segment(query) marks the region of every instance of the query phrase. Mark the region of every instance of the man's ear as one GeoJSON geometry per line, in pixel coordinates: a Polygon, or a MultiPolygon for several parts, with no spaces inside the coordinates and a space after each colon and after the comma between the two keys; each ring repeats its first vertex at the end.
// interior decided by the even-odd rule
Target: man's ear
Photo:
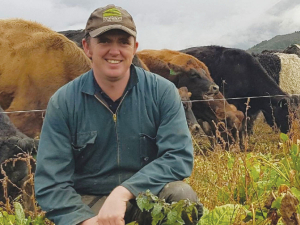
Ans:
{"type": "Polygon", "coordinates": [[[82,45],[85,53],[91,60],[92,56],[92,53],[89,47],[89,45],[84,37],[82,40],[82,45]]]}
{"type": "Polygon", "coordinates": [[[136,54],[139,44],[140,43],[136,42],[135,43],[134,49],[135,47],[134,51],[134,54],[136,54]]]}

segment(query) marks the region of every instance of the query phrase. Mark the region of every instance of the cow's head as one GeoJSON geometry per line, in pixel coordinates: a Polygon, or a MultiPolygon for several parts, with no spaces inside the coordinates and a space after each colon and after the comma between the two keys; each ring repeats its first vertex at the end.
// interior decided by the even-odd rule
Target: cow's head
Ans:
{"type": "Polygon", "coordinates": [[[269,125],[273,127],[274,126],[279,128],[281,132],[286,133],[288,132],[289,128],[289,118],[288,120],[289,112],[289,105],[290,99],[287,97],[276,97],[278,98],[273,98],[270,103],[270,108],[262,111],[266,120],[266,121],[269,125]]]}
{"type": "Polygon", "coordinates": [[[290,54],[294,54],[298,55],[299,58],[300,56],[300,45],[296,44],[294,44],[292,45],[287,47],[283,52],[284,53],[290,54]]]}
{"type": "Polygon", "coordinates": [[[285,97],[276,97],[271,100],[271,105],[270,107],[272,111],[272,113],[270,113],[263,111],[265,117],[267,122],[270,126],[274,126],[275,125],[279,128],[281,132],[286,133],[289,131],[290,127],[290,121],[289,117],[290,113],[293,113],[296,118],[300,118],[299,111],[299,106],[300,100],[299,96],[287,96],[285,97]]]}
{"type": "Polygon", "coordinates": [[[173,78],[167,78],[170,79],[178,87],[187,87],[187,88],[193,95],[193,99],[213,99],[213,96],[217,94],[219,91],[219,87],[215,83],[208,79],[207,75],[203,69],[197,70],[193,68],[189,68],[189,69],[168,62],[168,66],[170,69],[169,77],[173,75],[173,78]]]}

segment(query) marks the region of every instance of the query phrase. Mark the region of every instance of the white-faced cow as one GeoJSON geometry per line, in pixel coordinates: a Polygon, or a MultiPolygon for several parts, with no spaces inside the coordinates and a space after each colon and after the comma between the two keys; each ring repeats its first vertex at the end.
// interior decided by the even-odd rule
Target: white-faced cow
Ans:
{"type": "Polygon", "coordinates": [[[266,70],[270,77],[272,77],[282,90],[290,94],[300,94],[300,58],[296,54],[274,53],[265,52],[261,54],[253,54],[254,56],[266,70]]]}

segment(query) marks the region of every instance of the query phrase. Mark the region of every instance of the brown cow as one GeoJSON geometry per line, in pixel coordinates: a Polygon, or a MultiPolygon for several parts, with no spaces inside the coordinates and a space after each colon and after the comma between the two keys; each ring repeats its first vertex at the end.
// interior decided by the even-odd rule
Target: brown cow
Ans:
{"type": "MultiPolygon", "coordinates": [[[[174,71],[179,68],[174,68],[174,64],[175,65],[186,70],[195,69],[200,73],[204,73],[208,78],[208,79],[212,81],[210,74],[206,65],[194,57],[186,54],[175,51],[169,50],[163,49],[165,50],[144,50],[137,52],[138,57],[144,62],[151,71],[159,74],[175,83],[176,87],[180,87],[180,84],[176,83],[176,76],[170,74],[169,67],[174,71]]],[[[226,121],[227,127],[236,131],[241,129],[242,125],[242,121],[244,117],[244,114],[226,101],[219,99],[224,99],[223,95],[219,93],[213,96],[214,101],[200,102],[193,102],[193,109],[195,116],[203,122],[207,121],[212,129],[215,130],[215,124],[211,121],[215,121],[216,125],[220,121],[226,121]]],[[[189,86],[186,85],[189,90],[193,93],[191,100],[207,99],[207,96],[201,96],[197,93],[200,87],[194,87],[192,79],[189,86]]],[[[208,132],[208,129],[203,128],[205,132],[208,132]]]]}
{"type": "MultiPolygon", "coordinates": [[[[34,110],[45,109],[49,99],[54,92],[60,87],[90,69],[90,60],[80,48],[76,44],[65,37],[38,23],[17,19],[12,19],[8,20],[0,20],[0,104],[5,111],[34,110]]],[[[34,137],[39,134],[43,122],[41,113],[35,113],[29,112],[27,113],[15,113],[9,115],[11,120],[18,129],[30,137],[34,137]]]]}

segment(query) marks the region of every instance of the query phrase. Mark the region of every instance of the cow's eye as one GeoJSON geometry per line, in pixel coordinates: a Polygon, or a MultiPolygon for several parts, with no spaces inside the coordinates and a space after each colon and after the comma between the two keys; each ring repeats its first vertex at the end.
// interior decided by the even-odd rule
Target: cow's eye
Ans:
{"type": "Polygon", "coordinates": [[[191,73],[191,78],[198,78],[200,76],[198,74],[194,73],[192,75],[191,73]]]}

